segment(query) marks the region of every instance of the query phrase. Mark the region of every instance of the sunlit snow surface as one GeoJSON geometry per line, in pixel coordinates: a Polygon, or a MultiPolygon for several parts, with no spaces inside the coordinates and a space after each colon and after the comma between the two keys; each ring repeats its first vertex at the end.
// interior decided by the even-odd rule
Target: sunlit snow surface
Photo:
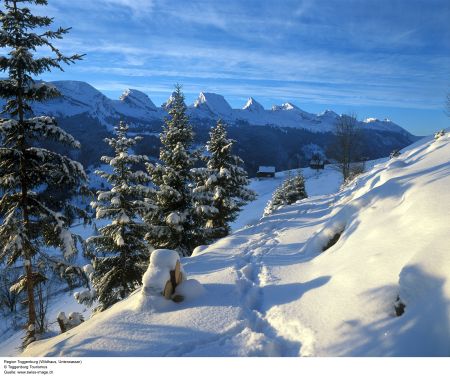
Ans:
{"type": "Polygon", "coordinates": [[[135,305],[139,298],[139,292],[64,334],[33,343],[23,355],[84,356],[386,356],[450,356],[450,233],[449,226],[450,204],[450,140],[449,133],[437,140],[428,137],[405,149],[399,157],[379,163],[340,192],[333,193],[339,185],[337,174],[329,168],[316,177],[313,171],[305,170],[309,198],[290,206],[285,207],[258,221],[255,210],[262,205],[282,178],[253,182],[252,187],[261,194],[255,205],[248,205],[244,214],[253,225],[239,230],[205,249],[198,249],[195,256],[181,260],[187,276],[201,282],[205,290],[200,296],[178,303],[162,300],[137,312],[135,305]],[[395,317],[394,306],[397,296],[406,304],[405,314],[395,317]],[[336,233],[342,233],[337,243],[324,252],[323,248],[336,233]]]}

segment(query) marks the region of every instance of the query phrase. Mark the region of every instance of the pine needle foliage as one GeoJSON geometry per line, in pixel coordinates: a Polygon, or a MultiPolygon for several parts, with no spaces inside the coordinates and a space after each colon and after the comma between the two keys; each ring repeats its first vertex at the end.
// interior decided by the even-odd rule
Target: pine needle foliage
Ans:
{"type": "Polygon", "coordinates": [[[147,165],[147,170],[156,189],[155,198],[155,207],[148,212],[145,218],[149,229],[146,239],[155,248],[165,248],[175,250],[182,256],[189,256],[195,247],[195,222],[193,217],[192,184],[192,169],[197,159],[197,153],[193,151],[192,145],[194,136],[192,127],[186,114],[186,107],[180,85],[176,85],[171,100],[166,109],[170,115],[165,120],[160,138],[162,146],[160,150],[159,163],[147,165]]]}
{"type": "Polygon", "coordinates": [[[36,340],[35,285],[44,279],[35,263],[42,255],[46,247],[58,247],[62,252],[63,259],[70,260],[77,251],[77,238],[68,229],[73,219],[85,215],[82,211],[68,202],[57,199],[56,193],[63,187],[69,197],[80,193],[87,179],[81,164],[63,155],[40,147],[42,141],[54,141],[72,148],[80,148],[78,141],[59,127],[55,119],[47,116],[34,117],[31,104],[60,96],[53,86],[33,79],[38,76],[53,69],[62,69],[62,64],[71,64],[82,58],[78,55],[65,56],[52,42],[62,38],[70,29],[45,30],[54,22],[51,17],[34,15],[27,5],[46,6],[47,0],[4,0],[0,12],[0,47],[4,53],[0,57],[0,70],[8,76],[0,81],[0,97],[7,101],[2,114],[6,117],[0,120],[0,261],[10,265],[22,263],[25,273],[14,286],[14,290],[26,290],[27,296],[28,318],[27,332],[23,342],[23,347],[36,340]],[[36,50],[50,49],[50,56],[36,56],[36,50]]]}
{"type": "Polygon", "coordinates": [[[267,205],[264,211],[264,216],[270,215],[276,210],[283,206],[292,204],[307,197],[305,186],[305,180],[300,170],[293,177],[289,171],[288,177],[283,182],[275,191],[272,196],[272,198],[267,205]]]}
{"type": "Polygon", "coordinates": [[[230,225],[237,217],[243,206],[256,198],[256,194],[247,187],[249,183],[247,172],[242,168],[243,162],[241,158],[231,152],[235,141],[227,137],[227,127],[220,119],[211,130],[210,138],[206,146],[207,154],[204,158],[207,167],[195,169],[196,179],[196,185],[194,189],[195,211],[196,217],[200,220],[199,233],[199,238],[203,244],[227,236],[230,232],[230,225]]]}
{"type": "Polygon", "coordinates": [[[111,167],[109,172],[99,170],[95,172],[111,185],[110,189],[97,192],[97,201],[91,204],[96,211],[96,218],[110,220],[109,224],[99,229],[99,234],[91,237],[87,240],[88,250],[93,259],[93,269],[92,281],[99,303],[98,310],[102,311],[120,300],[125,298],[141,284],[142,277],[148,265],[151,248],[144,238],[147,232],[147,228],[141,217],[151,209],[151,199],[154,194],[152,189],[146,184],[151,180],[143,170],[139,169],[139,165],[143,167],[147,160],[146,156],[131,154],[130,149],[143,139],[138,136],[131,138],[127,137],[128,127],[123,121],[116,129],[116,137],[104,140],[114,149],[114,157],[103,156],[102,161],[111,167]]]}

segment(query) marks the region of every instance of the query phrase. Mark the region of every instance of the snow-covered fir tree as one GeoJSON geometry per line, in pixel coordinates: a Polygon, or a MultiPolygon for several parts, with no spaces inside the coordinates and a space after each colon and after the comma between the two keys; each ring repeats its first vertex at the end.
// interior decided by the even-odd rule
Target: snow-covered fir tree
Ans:
{"type": "Polygon", "coordinates": [[[77,243],[76,238],[68,229],[71,222],[76,216],[84,215],[82,211],[56,196],[63,187],[67,197],[77,193],[87,179],[81,164],[53,151],[39,147],[43,141],[52,141],[66,145],[70,148],[79,148],[79,143],[70,135],[58,127],[55,119],[45,116],[33,117],[31,104],[59,96],[58,90],[44,82],[37,82],[33,78],[55,68],[62,69],[61,64],[69,64],[81,59],[80,55],[65,56],[53,44],[52,40],[62,38],[69,30],[60,28],[54,31],[44,30],[52,24],[53,19],[49,17],[33,15],[27,5],[38,6],[47,4],[46,0],[5,0],[0,15],[1,30],[0,35],[0,46],[2,50],[0,57],[0,70],[6,74],[0,82],[0,96],[7,101],[3,111],[7,118],[0,121],[0,262],[5,262],[9,265],[23,264],[24,273],[12,287],[15,292],[26,291],[28,314],[27,331],[22,345],[26,346],[36,339],[36,313],[35,304],[36,288],[39,282],[47,280],[35,263],[45,255],[45,247],[50,246],[60,248],[65,259],[71,258],[76,252],[77,243]],[[50,48],[51,56],[34,55],[36,49],[50,48]]]}
{"type": "Polygon", "coordinates": [[[301,199],[307,198],[307,195],[305,185],[305,180],[300,170],[298,170],[297,174],[292,177],[285,191],[285,198],[287,204],[292,204],[301,199]]]}
{"type": "Polygon", "coordinates": [[[203,243],[208,243],[215,239],[222,238],[230,233],[230,223],[234,221],[243,205],[256,198],[256,194],[247,187],[249,183],[247,173],[242,167],[243,162],[240,157],[232,154],[234,140],[228,138],[225,124],[220,119],[211,130],[210,138],[206,146],[208,154],[205,158],[207,167],[195,170],[196,176],[196,185],[194,189],[195,211],[197,217],[200,221],[199,237],[204,239],[203,243]]]}
{"type": "Polygon", "coordinates": [[[192,213],[192,193],[191,189],[192,177],[191,170],[196,159],[196,154],[192,152],[193,131],[186,114],[186,107],[183,94],[181,90],[181,86],[177,85],[167,108],[169,115],[166,119],[160,137],[162,145],[160,152],[160,163],[147,165],[147,169],[156,188],[155,201],[156,207],[150,210],[145,217],[149,230],[146,238],[154,248],[164,248],[177,250],[180,255],[190,255],[195,247],[195,225],[192,213]]]}
{"type": "Polygon", "coordinates": [[[274,212],[273,211],[286,204],[284,196],[284,187],[286,183],[290,180],[290,176],[289,178],[285,180],[282,184],[277,187],[273,193],[271,199],[267,204],[264,210],[263,215],[265,216],[269,215],[274,212]]]}
{"type": "Polygon", "coordinates": [[[97,201],[91,204],[96,211],[96,219],[112,220],[109,224],[99,229],[99,234],[91,237],[87,240],[88,252],[92,255],[93,271],[91,279],[99,305],[98,310],[102,311],[120,300],[125,298],[141,284],[142,277],[148,265],[151,248],[144,239],[147,229],[141,217],[153,208],[151,198],[154,191],[146,185],[150,180],[149,176],[143,171],[139,169],[138,165],[143,165],[148,160],[146,156],[132,154],[130,150],[143,138],[138,136],[131,138],[127,137],[128,126],[121,121],[119,127],[116,127],[116,137],[104,140],[114,149],[115,157],[103,156],[101,160],[111,166],[111,172],[97,170],[96,174],[102,176],[111,186],[110,190],[98,191],[97,201]]]}
{"type": "Polygon", "coordinates": [[[307,197],[305,186],[305,181],[303,176],[300,170],[293,177],[289,171],[288,176],[278,188],[274,192],[271,199],[267,205],[264,211],[264,216],[271,214],[275,210],[282,206],[292,204],[299,200],[303,199],[307,197]]]}

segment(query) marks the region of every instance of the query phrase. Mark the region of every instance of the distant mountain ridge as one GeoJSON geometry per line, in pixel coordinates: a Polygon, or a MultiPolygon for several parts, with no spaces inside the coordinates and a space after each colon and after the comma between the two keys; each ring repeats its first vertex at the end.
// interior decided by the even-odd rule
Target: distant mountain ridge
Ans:
{"type": "MultiPolygon", "coordinates": [[[[334,139],[333,132],[335,123],[341,116],[331,110],[327,110],[319,114],[309,113],[289,102],[266,109],[253,98],[249,98],[242,109],[233,109],[221,94],[201,92],[193,104],[187,107],[187,113],[194,128],[195,136],[194,143],[197,147],[204,146],[209,137],[209,130],[220,118],[229,125],[229,136],[237,141],[233,149],[245,161],[245,168],[251,176],[255,175],[259,165],[274,166],[279,170],[307,166],[313,153],[319,153],[325,156],[334,139]]],[[[148,155],[153,160],[158,160],[160,145],[159,136],[172,96],[161,106],[156,106],[147,94],[135,89],[126,89],[120,98],[115,100],[109,98],[86,82],[76,81],[56,81],[50,83],[58,89],[62,96],[42,103],[36,103],[32,105],[35,115],[49,115],[57,118],[59,125],[80,141],[81,151],[70,151],[70,155],[78,160],[86,167],[99,165],[101,155],[112,154],[104,139],[111,136],[115,126],[123,119],[130,127],[130,135],[140,134],[145,139],[136,146],[136,153],[148,155]]],[[[389,155],[392,150],[403,148],[418,139],[394,122],[387,120],[367,119],[358,123],[364,133],[363,147],[361,157],[374,159],[389,155]]]]}
{"type": "MultiPolygon", "coordinates": [[[[116,124],[115,120],[124,116],[142,121],[162,120],[167,114],[165,109],[171,98],[159,108],[154,104],[147,94],[135,89],[126,89],[118,100],[114,100],[107,97],[88,83],[76,81],[57,81],[51,83],[61,92],[62,97],[48,101],[44,103],[35,104],[34,108],[35,114],[46,114],[62,117],[73,116],[77,114],[87,114],[98,119],[105,126],[110,130],[116,124]]],[[[201,92],[193,104],[188,106],[188,113],[191,119],[198,120],[207,119],[216,120],[220,118],[229,123],[235,123],[241,121],[254,125],[269,125],[273,126],[304,129],[317,133],[323,133],[333,131],[334,124],[340,116],[334,112],[329,110],[319,114],[308,113],[290,102],[279,105],[275,105],[270,109],[266,109],[253,98],[249,98],[242,109],[233,109],[221,94],[201,92]]],[[[390,120],[381,120],[370,118],[360,123],[362,128],[373,130],[401,133],[410,133],[390,120]]]]}

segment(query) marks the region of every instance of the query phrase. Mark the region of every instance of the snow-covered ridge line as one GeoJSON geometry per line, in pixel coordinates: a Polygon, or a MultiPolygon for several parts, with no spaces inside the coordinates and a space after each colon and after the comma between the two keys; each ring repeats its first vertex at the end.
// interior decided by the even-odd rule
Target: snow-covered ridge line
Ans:
{"type": "MultiPolygon", "coordinates": [[[[112,130],[114,122],[120,119],[124,116],[140,122],[147,122],[157,120],[163,120],[167,113],[165,108],[170,99],[159,107],[154,104],[147,94],[135,89],[126,89],[119,100],[111,100],[88,83],[77,81],[57,81],[52,83],[61,92],[62,97],[33,105],[36,114],[46,114],[59,117],[68,117],[80,114],[87,114],[93,118],[98,119],[101,124],[112,130]]],[[[279,105],[275,105],[270,109],[266,109],[253,98],[249,98],[242,109],[233,109],[222,95],[208,92],[200,92],[199,96],[192,105],[188,106],[188,114],[193,119],[207,119],[215,121],[220,118],[229,123],[243,121],[253,125],[270,125],[278,127],[298,128],[320,133],[333,131],[335,122],[341,116],[330,110],[317,114],[309,113],[289,102],[279,105]]],[[[369,118],[359,123],[363,129],[409,134],[406,130],[388,119],[382,121],[374,118],[369,118]]]]}

